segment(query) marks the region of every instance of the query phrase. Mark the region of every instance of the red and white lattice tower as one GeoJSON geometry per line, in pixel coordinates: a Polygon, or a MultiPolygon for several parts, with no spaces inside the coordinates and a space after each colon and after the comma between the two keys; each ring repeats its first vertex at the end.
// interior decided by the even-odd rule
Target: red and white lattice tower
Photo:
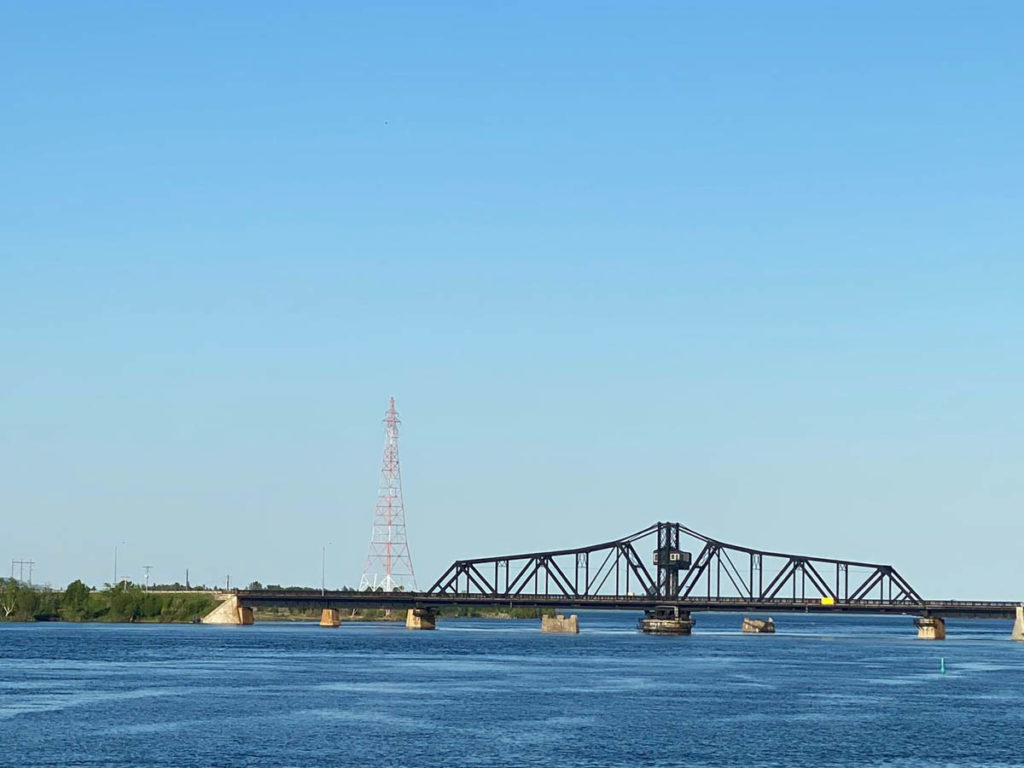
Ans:
{"type": "Polygon", "coordinates": [[[394,397],[390,397],[390,405],[384,420],[386,437],[376,507],[369,551],[360,583],[360,590],[381,588],[384,592],[417,590],[411,556],[407,540],[398,448],[398,428],[399,422],[394,397]]]}

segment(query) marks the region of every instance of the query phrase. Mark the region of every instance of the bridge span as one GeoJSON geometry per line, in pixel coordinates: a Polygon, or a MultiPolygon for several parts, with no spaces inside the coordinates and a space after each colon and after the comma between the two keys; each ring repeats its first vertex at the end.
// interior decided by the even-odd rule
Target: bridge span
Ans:
{"type": "MultiPolygon", "coordinates": [[[[322,609],[325,625],[336,626],[341,610],[357,608],[406,609],[410,628],[433,628],[437,609],[448,606],[571,608],[643,611],[642,631],[688,635],[693,625],[692,612],[723,611],[762,613],[811,613],[894,614],[916,616],[919,638],[944,639],[946,618],[1015,618],[1014,639],[1024,639],[1024,610],[1019,603],[991,601],[925,600],[893,565],[764,551],[718,541],[678,523],[659,522],[624,538],[574,549],[553,550],[455,561],[425,592],[294,590],[235,590],[230,597],[231,606],[217,609],[229,623],[251,623],[252,607],[285,606],[322,609]]],[[[577,622],[568,620],[545,623],[553,631],[567,627],[574,632],[577,622]]]]}

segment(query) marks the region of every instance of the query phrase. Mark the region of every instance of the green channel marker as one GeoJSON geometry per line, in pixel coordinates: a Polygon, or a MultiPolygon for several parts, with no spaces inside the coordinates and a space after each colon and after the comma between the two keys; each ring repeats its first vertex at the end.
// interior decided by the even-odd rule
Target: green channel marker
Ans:
{"type": "Polygon", "coordinates": [[[943,657],[941,658],[940,659],[940,672],[941,674],[945,674],[946,670],[944,657],[943,657]]]}

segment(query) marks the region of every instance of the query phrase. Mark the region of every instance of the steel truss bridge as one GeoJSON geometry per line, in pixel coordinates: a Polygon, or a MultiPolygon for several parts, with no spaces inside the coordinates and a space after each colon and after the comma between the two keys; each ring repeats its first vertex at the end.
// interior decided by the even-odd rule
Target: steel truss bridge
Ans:
{"type": "Polygon", "coordinates": [[[764,551],[718,541],[678,523],[660,522],[624,538],[586,547],[455,561],[426,592],[366,592],[303,590],[237,590],[233,593],[248,606],[283,605],[330,608],[435,608],[447,606],[542,607],[649,610],[672,607],[684,612],[719,611],[828,612],[954,617],[1013,618],[1017,602],[925,600],[892,565],[764,551]]]}

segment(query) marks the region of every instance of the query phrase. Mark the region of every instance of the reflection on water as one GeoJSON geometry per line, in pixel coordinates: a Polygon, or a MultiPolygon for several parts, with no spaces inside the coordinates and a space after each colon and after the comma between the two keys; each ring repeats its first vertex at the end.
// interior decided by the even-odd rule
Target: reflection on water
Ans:
{"type": "Polygon", "coordinates": [[[443,620],[437,632],[411,632],[394,625],[352,624],[331,631],[311,624],[264,624],[248,627],[3,624],[0,634],[0,766],[296,766],[300,765],[449,766],[841,766],[1020,766],[1023,759],[1017,737],[1024,722],[1024,644],[1009,642],[1009,621],[949,621],[946,642],[917,641],[910,617],[776,616],[776,635],[741,635],[738,615],[700,615],[693,637],[649,637],[637,634],[632,614],[582,613],[579,636],[540,635],[536,621],[443,620]]]}

